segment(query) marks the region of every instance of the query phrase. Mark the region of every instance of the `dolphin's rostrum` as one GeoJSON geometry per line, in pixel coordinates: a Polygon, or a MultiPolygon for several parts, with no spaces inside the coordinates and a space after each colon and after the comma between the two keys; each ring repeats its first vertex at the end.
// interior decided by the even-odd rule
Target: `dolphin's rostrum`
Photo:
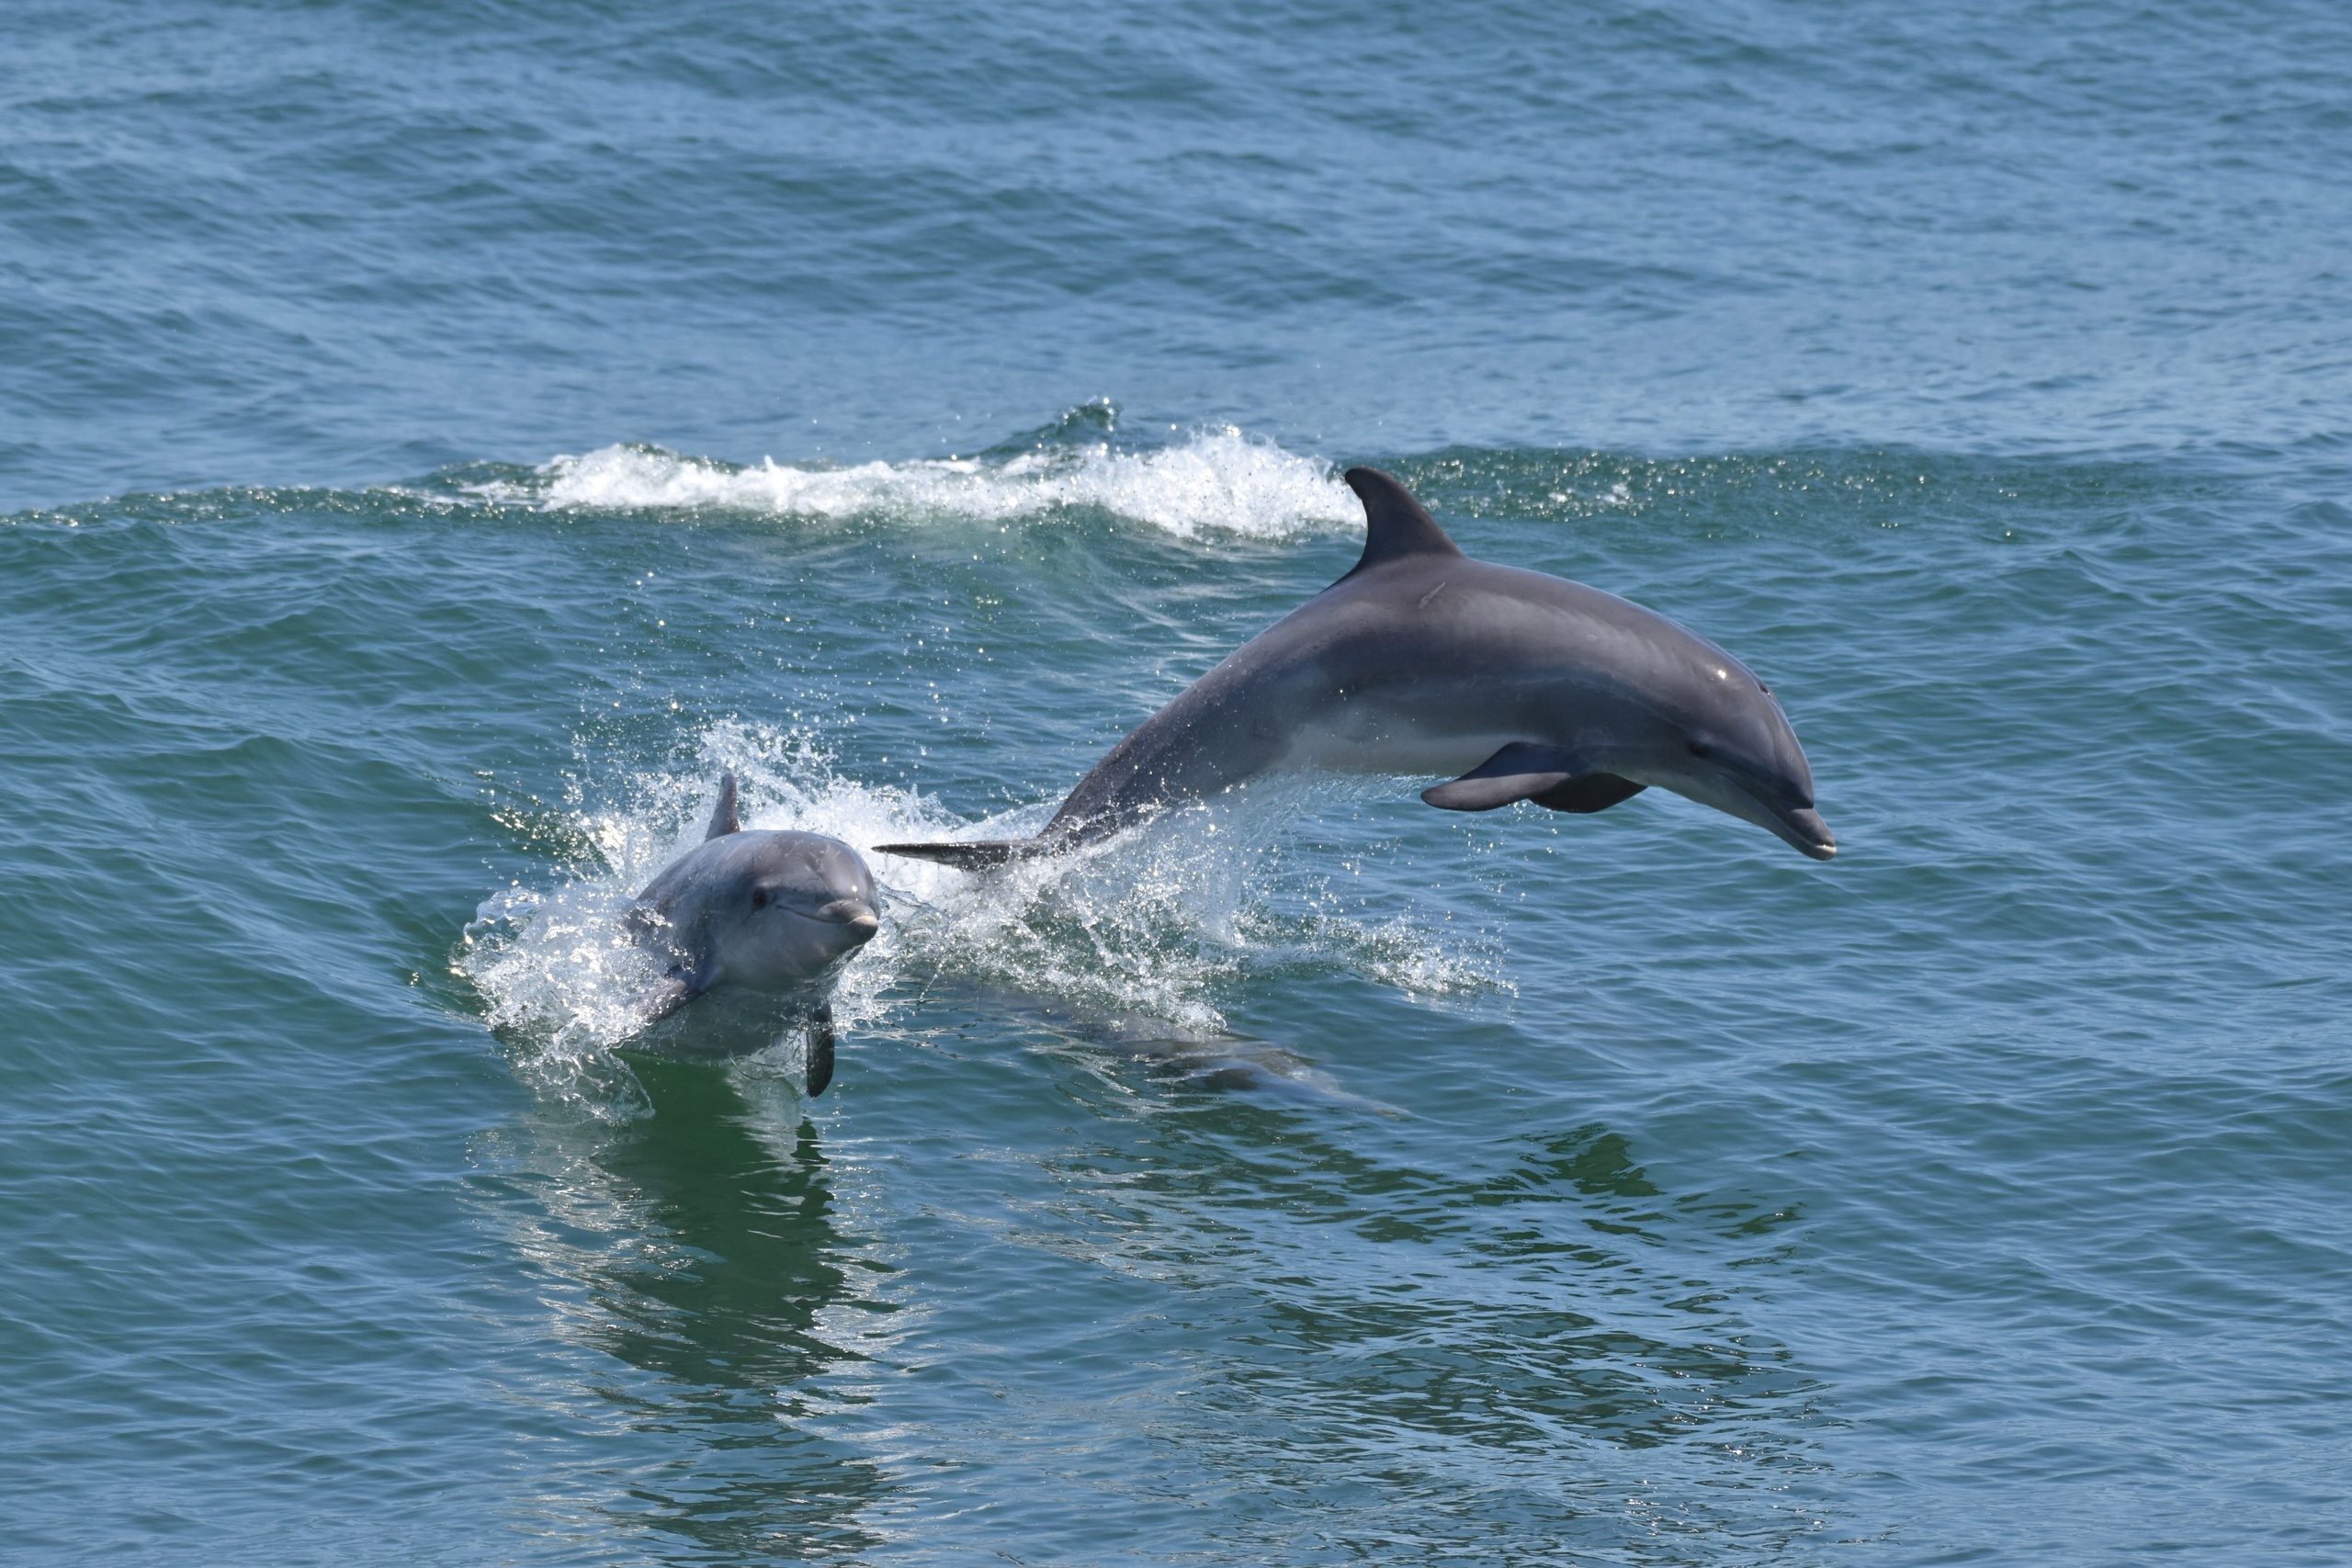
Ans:
{"type": "Polygon", "coordinates": [[[1524,799],[1560,812],[1598,813],[1655,784],[1765,828],[1809,856],[1827,861],[1838,846],[1815,806],[1810,767],[1770,690],[1730,654],[1655,613],[1581,583],[1467,558],[1402,485],[1382,471],[1357,467],[1343,476],[1366,507],[1367,538],[1360,562],[1329,588],[1237,650],[1110,750],[1033,840],[879,845],[877,851],[975,868],[1067,850],[1123,829],[1170,804],[1216,795],[1263,773],[1315,768],[1358,773],[1461,775],[1422,793],[1440,808],[1480,812],[1524,799]]]}
{"type": "Polygon", "coordinates": [[[821,1093],[832,1076],[835,1042],[830,998],[840,966],[878,931],[878,901],[870,872],[855,851],[839,840],[812,832],[744,830],[740,823],[738,780],[726,774],[704,841],[666,868],[638,896],[624,919],[631,937],[672,960],[653,1019],[665,1019],[716,989],[743,1004],[755,1026],[783,1015],[805,1021],[808,1028],[807,1089],[811,1098],[821,1093]]]}

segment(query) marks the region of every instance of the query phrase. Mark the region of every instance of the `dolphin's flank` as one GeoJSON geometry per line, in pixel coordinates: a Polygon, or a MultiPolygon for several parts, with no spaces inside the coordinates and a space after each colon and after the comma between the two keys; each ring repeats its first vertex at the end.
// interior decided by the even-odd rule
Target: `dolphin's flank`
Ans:
{"type": "Polygon", "coordinates": [[[1655,785],[1762,827],[1815,860],[1833,857],[1837,842],[1815,808],[1809,764],[1778,701],[1752,672],[1722,649],[1654,613],[1582,583],[1468,558],[1400,483],[1382,471],[1358,467],[1344,476],[1365,507],[1368,532],[1362,558],[1346,575],[1227,658],[1111,750],[1034,839],[876,846],[879,852],[977,869],[1066,851],[1119,831],[1165,806],[1216,795],[1262,774],[1314,768],[1357,773],[1457,775],[1422,794],[1442,810],[1487,811],[1524,799],[1559,812],[1598,813],[1655,785]]]}

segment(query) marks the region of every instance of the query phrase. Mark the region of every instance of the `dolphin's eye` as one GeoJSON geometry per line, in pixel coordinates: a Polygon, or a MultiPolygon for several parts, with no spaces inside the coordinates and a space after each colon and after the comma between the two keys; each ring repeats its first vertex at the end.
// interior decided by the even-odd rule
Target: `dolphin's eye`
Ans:
{"type": "Polygon", "coordinates": [[[1687,742],[1687,749],[1692,756],[1703,759],[1713,756],[1713,748],[1696,740],[1687,742]]]}
{"type": "Polygon", "coordinates": [[[769,896],[765,890],[758,890],[752,895],[752,907],[755,910],[764,908],[769,901],[769,896]]]}

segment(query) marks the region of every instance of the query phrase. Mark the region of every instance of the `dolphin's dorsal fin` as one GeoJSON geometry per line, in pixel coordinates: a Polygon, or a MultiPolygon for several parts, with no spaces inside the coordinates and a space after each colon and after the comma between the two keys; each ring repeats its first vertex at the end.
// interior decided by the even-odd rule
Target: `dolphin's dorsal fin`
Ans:
{"type": "Polygon", "coordinates": [[[707,830],[706,840],[741,831],[741,824],[739,813],[739,785],[735,775],[730,772],[722,777],[718,797],[707,830]]]}
{"type": "Polygon", "coordinates": [[[1343,479],[1356,492],[1364,506],[1367,518],[1366,542],[1362,557],[1348,577],[1395,559],[1414,556],[1459,557],[1464,553],[1406,489],[1391,476],[1374,468],[1361,467],[1348,469],[1343,479]]]}

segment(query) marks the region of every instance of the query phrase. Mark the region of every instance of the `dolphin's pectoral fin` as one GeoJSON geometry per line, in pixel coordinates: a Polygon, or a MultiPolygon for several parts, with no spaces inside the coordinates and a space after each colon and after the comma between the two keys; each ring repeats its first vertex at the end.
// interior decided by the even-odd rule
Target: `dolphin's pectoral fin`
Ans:
{"type": "Polygon", "coordinates": [[[690,1002],[698,993],[679,976],[673,975],[665,977],[654,998],[645,1021],[650,1024],[668,1018],[690,1002]]]}
{"type": "Polygon", "coordinates": [[[1517,742],[1505,746],[1477,768],[1457,779],[1422,792],[1423,801],[1443,810],[1485,811],[1573,787],[1580,776],[1605,776],[1587,773],[1573,755],[1552,748],[1517,742]]]}
{"type": "Polygon", "coordinates": [[[1494,775],[1484,777],[1468,776],[1423,791],[1423,801],[1441,809],[1475,812],[1490,810],[1572,786],[1570,776],[1561,772],[1494,775]]]}
{"type": "Polygon", "coordinates": [[[1605,810],[1647,787],[1616,774],[1589,770],[1571,752],[1528,743],[1511,743],[1463,777],[1423,792],[1422,798],[1435,807],[1461,811],[1486,811],[1525,799],[1555,811],[1589,814],[1605,810]]]}
{"type": "Polygon", "coordinates": [[[1556,786],[1528,797],[1535,804],[1555,811],[1588,814],[1603,811],[1640,793],[1648,786],[1608,773],[1595,773],[1574,778],[1556,786]]]}
{"type": "Polygon", "coordinates": [[[730,772],[722,776],[718,797],[707,829],[706,840],[741,831],[741,825],[739,811],[739,785],[735,775],[730,772]]]}
{"type": "Polygon", "coordinates": [[[833,1021],[830,1005],[820,1005],[811,1015],[807,1033],[806,1079],[808,1096],[812,1099],[821,1096],[833,1076],[836,1041],[833,1021]]]}
{"type": "Polygon", "coordinates": [[[719,976],[716,963],[707,963],[703,968],[698,969],[681,964],[671,969],[663,977],[648,1021],[657,1021],[674,1013],[710,988],[719,976]]]}

